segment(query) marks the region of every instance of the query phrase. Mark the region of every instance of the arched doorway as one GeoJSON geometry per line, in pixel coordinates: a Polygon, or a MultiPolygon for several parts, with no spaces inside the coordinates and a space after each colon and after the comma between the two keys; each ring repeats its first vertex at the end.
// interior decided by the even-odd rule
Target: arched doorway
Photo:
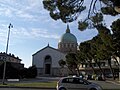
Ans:
{"type": "Polygon", "coordinates": [[[44,64],[44,74],[46,75],[50,75],[51,73],[51,66],[52,60],[51,56],[47,55],[46,57],[45,55],[44,64]]]}

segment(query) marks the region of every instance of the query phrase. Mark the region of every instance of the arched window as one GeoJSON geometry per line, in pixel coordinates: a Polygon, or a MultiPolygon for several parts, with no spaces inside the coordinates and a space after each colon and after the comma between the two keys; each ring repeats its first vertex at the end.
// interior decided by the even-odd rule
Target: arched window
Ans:
{"type": "Polygon", "coordinates": [[[47,55],[45,58],[45,63],[51,63],[51,56],[47,55]]]}

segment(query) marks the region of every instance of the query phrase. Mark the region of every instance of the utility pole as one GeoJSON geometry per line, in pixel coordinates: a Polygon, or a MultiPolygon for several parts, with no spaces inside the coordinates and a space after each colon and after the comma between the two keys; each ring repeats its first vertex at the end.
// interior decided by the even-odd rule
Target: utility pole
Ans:
{"type": "Polygon", "coordinates": [[[5,53],[4,64],[3,77],[2,84],[5,85],[5,81],[6,69],[7,56],[8,48],[9,42],[10,30],[12,27],[13,29],[13,25],[10,23],[8,27],[9,28],[7,40],[6,51],[5,53]]]}

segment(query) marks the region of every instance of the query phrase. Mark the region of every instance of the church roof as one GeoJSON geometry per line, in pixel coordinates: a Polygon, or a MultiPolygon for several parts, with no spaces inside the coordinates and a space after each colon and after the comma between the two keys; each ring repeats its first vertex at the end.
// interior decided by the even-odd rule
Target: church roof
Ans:
{"type": "Polygon", "coordinates": [[[77,43],[77,40],[75,36],[71,33],[70,32],[69,26],[67,25],[66,33],[62,35],[62,36],[59,41],[59,42],[66,43],[77,43]]]}
{"type": "Polygon", "coordinates": [[[56,49],[52,47],[48,44],[47,46],[38,51],[31,56],[33,56],[42,51],[46,49],[46,48],[50,48],[59,52],[62,53],[62,52],[57,49],[56,49]]]}

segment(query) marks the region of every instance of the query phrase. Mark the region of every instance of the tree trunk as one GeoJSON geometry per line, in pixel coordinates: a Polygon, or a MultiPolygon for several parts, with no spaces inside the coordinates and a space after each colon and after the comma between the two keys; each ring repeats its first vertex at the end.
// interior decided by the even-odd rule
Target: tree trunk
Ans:
{"type": "Polygon", "coordinates": [[[70,68],[68,68],[70,67],[66,65],[69,70],[70,70],[72,74],[74,74],[73,70],[70,68]]]}
{"type": "Polygon", "coordinates": [[[94,74],[96,74],[96,72],[94,68],[94,67],[88,59],[87,61],[91,67],[93,71],[94,74]]]}
{"type": "Polygon", "coordinates": [[[101,73],[105,78],[105,74],[100,65],[100,61],[99,63],[96,59],[94,59],[97,65],[98,66],[101,73]]]}
{"type": "Polygon", "coordinates": [[[120,64],[115,56],[112,57],[114,58],[116,62],[118,67],[120,66],[120,64]]]}
{"type": "Polygon", "coordinates": [[[113,80],[115,80],[114,72],[111,64],[111,59],[112,58],[108,59],[108,65],[109,63],[110,70],[113,76],[113,80]]]}

